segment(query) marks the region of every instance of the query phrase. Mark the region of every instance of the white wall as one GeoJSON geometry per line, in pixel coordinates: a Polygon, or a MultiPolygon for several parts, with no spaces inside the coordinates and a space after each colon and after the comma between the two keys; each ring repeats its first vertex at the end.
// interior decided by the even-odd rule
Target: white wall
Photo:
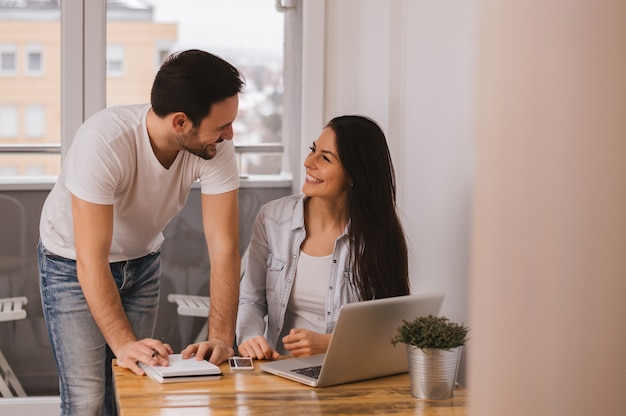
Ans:
{"type": "MultiPolygon", "coordinates": [[[[378,121],[387,135],[396,170],[399,206],[410,244],[411,253],[410,270],[413,292],[443,289],[447,293],[441,313],[455,320],[468,323],[468,300],[470,217],[473,165],[472,142],[474,55],[474,7],[472,2],[405,0],[305,0],[304,29],[306,62],[323,68],[322,79],[308,78],[324,85],[304,80],[303,100],[310,108],[303,113],[303,146],[316,138],[324,122],[337,115],[355,113],[368,115],[378,121]],[[320,103],[322,114],[310,103],[320,103]]],[[[464,381],[464,364],[459,378],[464,381]]]]}
{"type": "Polygon", "coordinates": [[[323,108],[304,115],[306,142],[317,136],[322,120],[341,113],[365,113],[380,121],[388,135],[399,179],[399,200],[413,249],[412,280],[417,291],[443,287],[448,294],[442,313],[470,324],[468,387],[471,393],[470,415],[626,415],[626,324],[626,255],[626,123],[626,56],[621,39],[626,39],[626,4],[619,0],[608,0],[598,4],[582,0],[482,0],[475,2],[411,0],[304,0],[322,10],[304,35],[323,43],[323,52],[308,59],[323,68],[322,85],[307,85],[312,98],[323,108]]]}

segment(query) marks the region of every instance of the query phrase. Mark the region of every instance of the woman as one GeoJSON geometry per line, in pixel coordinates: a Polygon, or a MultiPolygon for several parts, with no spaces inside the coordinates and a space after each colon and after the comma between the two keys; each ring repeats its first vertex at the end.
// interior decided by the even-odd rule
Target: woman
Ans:
{"type": "Polygon", "coordinates": [[[264,204],[256,218],[250,243],[248,260],[241,287],[237,329],[239,355],[260,359],[278,358],[282,354],[304,356],[326,352],[340,308],[345,303],[409,294],[408,264],[406,239],[396,211],[394,170],[384,134],[373,120],[360,116],[348,115],[332,119],[312,145],[305,161],[306,176],[301,195],[292,195],[264,204]]]}

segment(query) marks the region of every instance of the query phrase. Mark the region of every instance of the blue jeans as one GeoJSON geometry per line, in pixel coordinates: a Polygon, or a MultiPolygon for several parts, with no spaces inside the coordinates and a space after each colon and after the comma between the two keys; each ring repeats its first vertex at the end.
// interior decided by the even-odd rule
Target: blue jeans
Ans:
{"type": "MultiPolygon", "coordinates": [[[[90,312],[77,278],[76,261],[59,256],[47,250],[40,241],[38,246],[40,287],[44,316],[59,376],[61,407],[61,415],[78,415],[83,416],[116,414],[112,383],[111,361],[114,357],[90,312]]],[[[119,292],[124,309],[138,340],[152,336],[155,328],[159,299],[160,273],[160,253],[156,252],[138,259],[109,264],[119,292]]]]}

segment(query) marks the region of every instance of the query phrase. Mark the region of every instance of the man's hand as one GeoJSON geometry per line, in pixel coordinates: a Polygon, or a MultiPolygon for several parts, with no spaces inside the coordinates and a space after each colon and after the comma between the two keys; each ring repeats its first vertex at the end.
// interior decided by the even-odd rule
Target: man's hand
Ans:
{"type": "Polygon", "coordinates": [[[158,365],[165,366],[169,365],[168,355],[173,353],[171,346],[156,339],[147,338],[142,340],[127,343],[120,350],[116,358],[117,365],[121,367],[129,369],[138,375],[144,375],[145,373],[137,363],[140,362],[153,366],[158,365]]]}
{"type": "Polygon", "coordinates": [[[210,340],[188,345],[181,353],[183,359],[187,359],[195,355],[196,360],[200,360],[208,358],[211,363],[218,365],[225,361],[230,357],[234,356],[234,349],[222,340],[220,339],[210,339],[210,340]]]}
{"type": "Polygon", "coordinates": [[[323,353],[325,353],[329,345],[332,334],[321,334],[305,329],[294,328],[290,330],[289,334],[285,336],[282,340],[286,350],[296,357],[308,356],[323,353]]]}
{"type": "Polygon", "coordinates": [[[239,354],[244,357],[249,357],[255,359],[277,359],[281,356],[277,351],[273,350],[269,345],[265,337],[259,335],[259,336],[249,339],[244,342],[238,346],[239,354]]]}

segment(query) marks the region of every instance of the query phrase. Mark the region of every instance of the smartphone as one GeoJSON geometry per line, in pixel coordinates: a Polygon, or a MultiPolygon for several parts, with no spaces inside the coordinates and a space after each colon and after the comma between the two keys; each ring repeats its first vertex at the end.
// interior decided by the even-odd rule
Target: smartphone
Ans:
{"type": "Polygon", "coordinates": [[[246,357],[240,357],[237,356],[229,358],[229,365],[231,370],[254,370],[253,359],[246,357]]]}

